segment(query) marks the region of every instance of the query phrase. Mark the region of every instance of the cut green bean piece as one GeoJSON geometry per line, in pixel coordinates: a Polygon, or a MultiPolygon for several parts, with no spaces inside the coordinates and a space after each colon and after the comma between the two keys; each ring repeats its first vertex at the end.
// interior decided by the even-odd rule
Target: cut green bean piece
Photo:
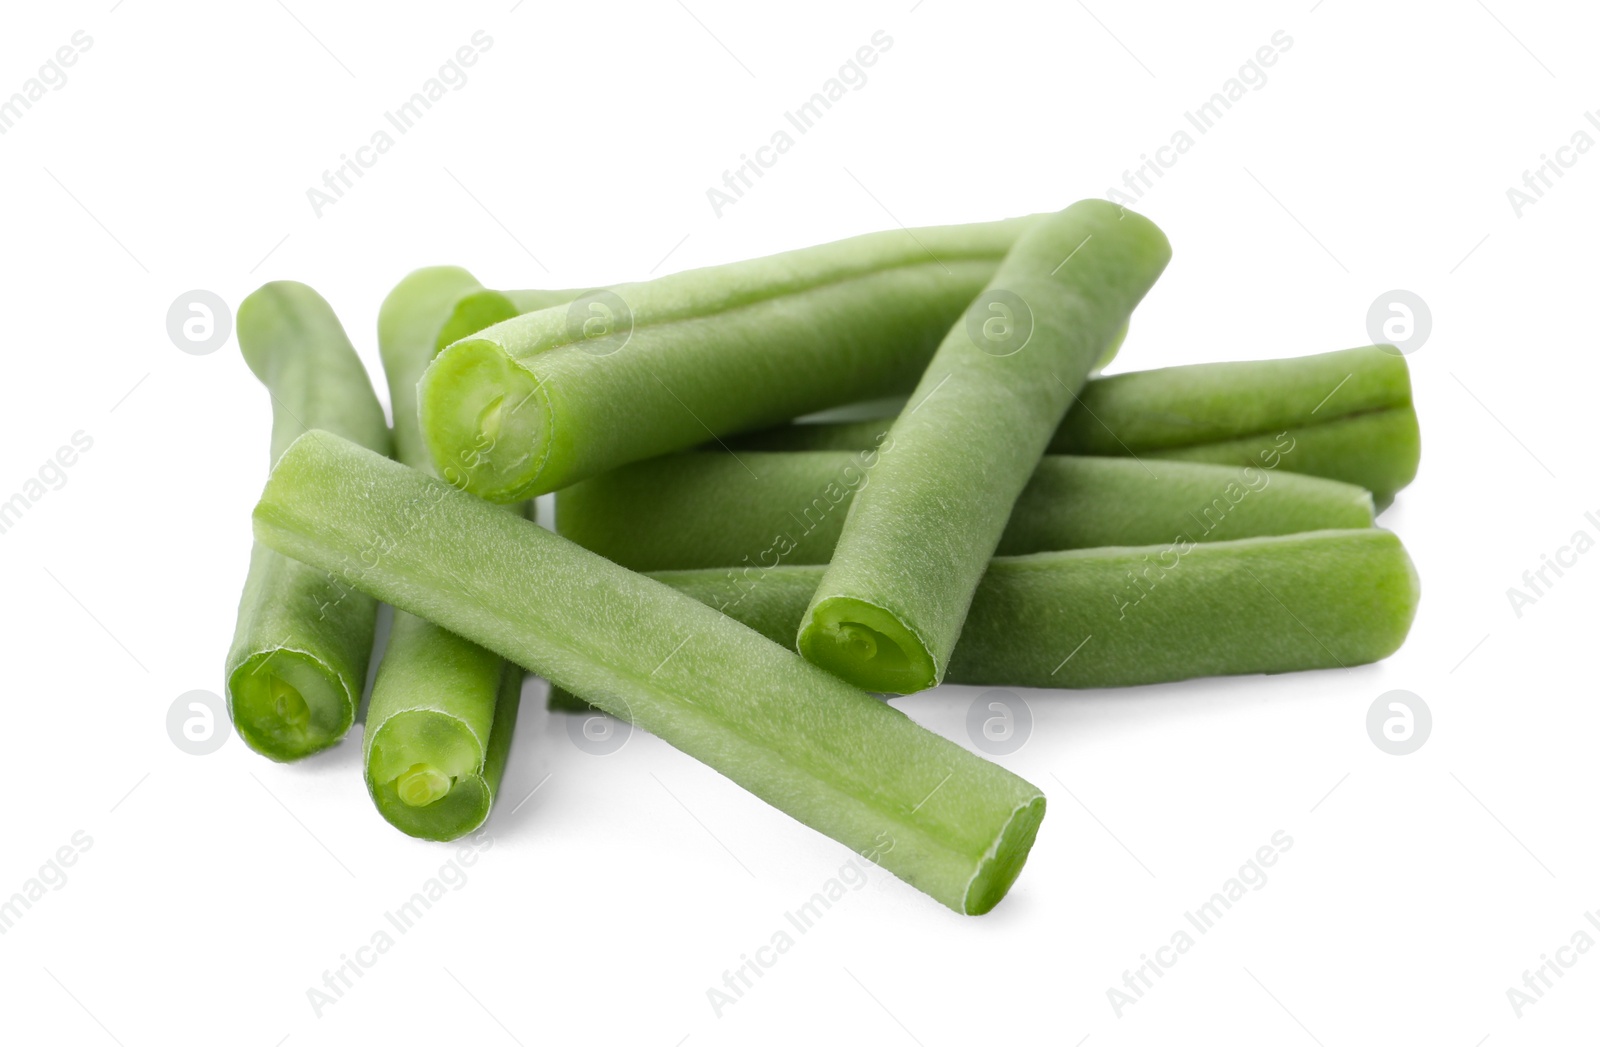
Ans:
{"type": "MultiPolygon", "coordinates": [[[[255,751],[279,761],[298,759],[335,744],[351,727],[365,680],[375,630],[376,602],[327,574],[258,545],[253,548],[225,670],[230,715],[240,737],[255,751]]],[[[363,366],[329,304],[309,287],[292,281],[265,284],[240,303],[236,317],[238,343],[248,366],[267,388],[273,401],[272,461],[308,427],[333,431],[380,453],[388,454],[390,439],[384,415],[363,366]]]]}
{"type": "MultiPolygon", "coordinates": [[[[1232,465],[1264,465],[1281,458],[1276,468],[1366,486],[1383,505],[1414,478],[1421,450],[1406,360],[1392,351],[1374,346],[1300,357],[1262,361],[1197,364],[1090,379],[1051,440],[1048,453],[1173,459],[1232,465]],[[1290,455],[1273,453],[1285,435],[1295,443],[1290,455]]],[[[725,442],[735,450],[846,450],[873,448],[900,406],[879,403],[874,413],[845,422],[792,424],[730,438],[725,442]]]]}
{"type": "MultiPolygon", "coordinates": [[[[449,841],[477,829],[488,817],[505,762],[491,759],[493,752],[508,750],[517,712],[523,672],[497,655],[432,623],[398,610],[377,674],[367,715],[363,754],[366,788],[383,818],[410,836],[449,841]]],[[[408,274],[386,298],[379,312],[379,344],[393,404],[397,456],[402,463],[427,472],[431,467],[417,421],[415,385],[444,338],[454,339],[452,328],[467,333],[515,313],[515,307],[502,293],[483,289],[471,274],[457,267],[431,267],[408,274]]]]}
{"type": "Polygon", "coordinates": [[[885,232],[744,262],[702,269],[587,293],[570,303],[511,318],[446,348],[425,375],[420,392],[423,428],[440,474],[456,485],[496,502],[524,499],[636,460],[693,446],[711,437],[768,425],[847,401],[873,398],[911,388],[950,325],[992,276],[1001,258],[1033,218],[992,223],[885,232]]]}
{"type": "Polygon", "coordinates": [[[486,820],[498,788],[515,723],[524,673],[522,669],[440,627],[408,613],[397,611],[387,647],[375,681],[364,743],[364,775],[369,793],[383,817],[406,834],[430,840],[451,840],[476,830],[486,820]]]}
{"type": "Polygon", "coordinates": [[[1159,449],[1148,453],[1151,458],[1223,464],[1264,461],[1278,458],[1275,447],[1287,441],[1293,443],[1293,452],[1282,457],[1281,469],[1360,485],[1371,491],[1379,510],[1393,503],[1396,493],[1415,479],[1420,455],[1420,433],[1414,409],[1409,406],[1378,410],[1318,424],[1208,443],[1159,449]]]}
{"type": "Polygon", "coordinates": [[[1101,455],[1139,454],[1224,463],[1255,462],[1282,432],[1296,439],[1298,453],[1285,456],[1284,467],[1362,485],[1385,502],[1414,478],[1421,449],[1406,360],[1390,347],[1370,346],[1297,358],[1181,366],[1107,377],[1092,383],[1050,444],[1054,452],[1101,455]]]}
{"type": "MultiPolygon", "coordinates": [[[[629,569],[644,571],[830,562],[853,497],[875,483],[875,451],[809,452],[690,452],[634,463],[556,493],[557,532],[629,569]]],[[[1243,468],[1167,461],[1046,455],[1017,500],[995,551],[999,556],[1102,546],[1156,544],[1181,536],[1193,541],[1214,541],[1313,530],[1370,527],[1374,504],[1366,488],[1252,466],[1243,468]]]]}
{"type": "Polygon", "coordinates": [[[1171,256],[1165,235],[1149,220],[1103,200],[1084,200],[1033,224],[1021,235],[989,284],[945,337],[917,388],[881,446],[872,481],[855,497],[828,569],[800,627],[798,646],[801,655],[860,687],[901,694],[936,685],[942,678],[975,590],[1016,502],[1068,407],[1171,256]]]}
{"type": "MultiPolygon", "coordinates": [[[[1393,532],[1368,529],[1321,531],[1202,544],[1178,542],[1145,547],[1089,549],[994,558],[980,585],[950,665],[947,682],[989,686],[1092,688],[1144,685],[1217,675],[1272,673],[1354,666],[1386,658],[1401,646],[1413,620],[1421,590],[1411,560],[1393,532]]],[[[787,565],[769,569],[666,571],[651,575],[775,640],[793,636],[824,568],[816,565],[787,565]]],[[[588,705],[552,687],[550,708],[577,712],[588,705]]]]}
{"type": "Polygon", "coordinates": [[[803,823],[845,844],[960,913],[983,913],[996,905],[1020,871],[1045,810],[1039,789],[919,726],[901,713],[699,602],[438,481],[325,433],[302,438],[281,457],[254,513],[258,539],[285,554],[337,573],[370,594],[489,648],[692,755],[803,823]]]}

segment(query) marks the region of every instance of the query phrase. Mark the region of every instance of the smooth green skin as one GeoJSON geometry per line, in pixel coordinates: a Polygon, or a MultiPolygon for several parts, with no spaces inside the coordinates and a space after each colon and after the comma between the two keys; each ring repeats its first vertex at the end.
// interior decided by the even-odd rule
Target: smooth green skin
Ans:
{"type": "MultiPolygon", "coordinates": [[[[364,779],[375,806],[386,820],[409,836],[447,841],[475,831],[488,818],[505,763],[490,760],[492,752],[509,748],[524,673],[497,655],[425,620],[397,611],[369,704],[363,750],[364,779]]],[[[403,279],[385,299],[378,316],[379,344],[394,410],[397,459],[425,472],[432,469],[417,419],[415,385],[440,346],[516,313],[518,307],[503,293],[484,289],[467,270],[445,266],[417,270],[403,279]]]]}
{"type": "MultiPolygon", "coordinates": [[[[230,716],[240,737],[255,751],[280,762],[298,759],[335,744],[351,727],[364,683],[375,630],[377,602],[320,571],[256,545],[253,549],[225,669],[230,716]]],[[[271,393],[273,406],[272,460],[309,427],[337,433],[384,455],[390,451],[390,436],[381,407],[363,366],[329,304],[309,287],[292,281],[265,284],[239,304],[236,320],[237,338],[246,363],[271,393]]]]}
{"type": "MultiPolygon", "coordinates": [[[[946,681],[973,685],[1061,688],[1124,687],[1210,676],[1284,672],[1352,666],[1384,659],[1404,643],[1421,593],[1412,561],[1393,532],[1365,527],[1201,544],[1089,549],[995,558],[980,584],[946,681]]],[[[786,565],[771,569],[667,571],[651,575],[775,640],[793,635],[823,568],[815,565],[786,565]]],[[[550,709],[583,711],[588,703],[551,688],[550,709]]]]}
{"type": "Polygon", "coordinates": [[[562,305],[517,316],[448,347],[427,371],[420,390],[423,427],[440,476],[492,501],[510,502],[553,490],[632,461],[694,446],[711,437],[770,425],[834,405],[903,391],[914,385],[941,338],[995,271],[1000,259],[1034,218],[991,223],[884,232],[734,264],[695,270],[607,290],[624,301],[632,322],[591,303],[587,310],[562,305]],[[626,343],[594,339],[614,332],[626,334],[626,343]]]}
{"type": "Polygon", "coordinates": [[[1420,432],[1413,406],[1373,411],[1329,422],[1191,446],[1165,448],[1149,452],[1150,458],[1226,464],[1256,460],[1283,434],[1294,440],[1297,448],[1283,468],[1358,485],[1371,491],[1379,510],[1393,503],[1396,494],[1415,478],[1420,455],[1420,432]]]}
{"type": "Polygon", "coordinates": [[[798,649],[806,659],[865,689],[906,694],[941,681],[973,596],[1012,511],[1065,412],[1171,256],[1166,236],[1148,219],[1102,200],[1084,200],[1034,223],[1021,235],[985,290],[948,332],[909,402],[880,447],[871,482],[855,497],[832,558],[799,630],[798,649]],[[1027,343],[1003,356],[980,344],[995,317],[990,291],[1018,296],[1031,317],[1032,331],[1027,343]]]}
{"type": "Polygon", "coordinates": [[[1420,440],[1406,359],[1391,347],[1369,346],[1297,358],[1174,367],[1112,376],[1092,383],[1050,444],[1053,452],[1104,455],[1147,454],[1185,460],[1233,463],[1251,460],[1276,434],[1287,431],[1297,440],[1297,452],[1287,458],[1285,467],[1365,486],[1384,504],[1415,477],[1420,455],[1420,440]]]}
{"type": "Polygon", "coordinates": [[[803,823],[849,846],[959,913],[983,913],[997,903],[1021,869],[1044,812],[1044,795],[1027,781],[920,727],[897,710],[850,686],[704,604],[444,483],[325,433],[298,440],[279,461],[254,512],[257,538],[278,551],[331,571],[374,596],[470,639],[664,739],[803,823]]]}
{"type": "MultiPolygon", "coordinates": [[[[690,452],[634,463],[556,493],[557,532],[625,567],[642,571],[829,563],[855,494],[874,483],[875,452],[822,452],[690,452]]],[[[1253,466],[1241,469],[1207,464],[1046,455],[1017,500],[996,549],[997,556],[1101,546],[1156,544],[1181,535],[1197,542],[1314,530],[1367,527],[1373,523],[1373,501],[1365,488],[1253,466]]]]}
{"type": "MultiPolygon", "coordinates": [[[[1048,453],[1142,457],[1237,465],[1259,463],[1281,433],[1294,439],[1296,451],[1284,459],[1281,469],[1352,483],[1369,489],[1382,506],[1414,479],[1420,456],[1420,438],[1405,358],[1383,347],[1373,346],[1278,360],[1197,364],[1090,379],[1051,440],[1048,453]]],[[[844,423],[788,425],[728,440],[734,450],[844,450],[874,447],[885,426],[870,417],[844,423]]]]}

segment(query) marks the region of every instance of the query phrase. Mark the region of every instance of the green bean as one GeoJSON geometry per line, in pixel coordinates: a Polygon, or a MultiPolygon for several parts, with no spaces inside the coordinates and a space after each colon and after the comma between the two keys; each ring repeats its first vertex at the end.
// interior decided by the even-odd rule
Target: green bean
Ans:
{"type": "MultiPolygon", "coordinates": [[[[1278,468],[1364,486],[1384,505],[1414,478],[1421,450],[1406,360],[1392,351],[1374,346],[1287,359],[1190,365],[1090,379],[1051,440],[1048,453],[1142,457],[1237,465],[1260,465],[1285,433],[1296,445],[1278,468]]],[[[899,406],[878,404],[870,417],[842,423],[788,425],[727,439],[734,450],[847,450],[872,448],[885,428],[878,415],[892,415],[899,406]]]]}
{"type": "MultiPolygon", "coordinates": [[[[988,686],[1091,688],[1145,685],[1206,676],[1285,672],[1351,666],[1382,660],[1400,647],[1414,618],[1420,590],[1414,567],[1397,537],[1384,529],[1313,531],[1210,543],[1171,542],[1147,547],[1088,549],[994,558],[978,588],[964,629],[952,657],[947,682],[988,686]]],[[[816,565],[784,565],[768,569],[664,571],[651,576],[776,640],[793,637],[824,567],[816,565]]],[[[551,688],[550,708],[577,712],[589,706],[569,693],[551,688]]]]}
{"type": "MultiPolygon", "coordinates": [[[[486,820],[497,791],[517,712],[523,673],[496,654],[406,612],[397,610],[385,653],[378,669],[367,714],[362,757],[367,789],[381,815],[402,832],[425,839],[450,840],[475,830],[486,820]]],[[[485,290],[469,272],[455,267],[432,267],[411,272],[388,295],[379,311],[379,344],[394,410],[397,457],[404,464],[427,472],[431,467],[417,420],[415,385],[443,339],[514,314],[516,306],[499,292],[485,290]]]]}
{"type": "Polygon", "coordinates": [[[379,348],[391,394],[396,458],[414,468],[431,468],[427,448],[415,416],[415,381],[438,351],[436,344],[447,325],[464,326],[485,315],[491,324],[506,311],[514,308],[500,292],[486,290],[468,270],[453,266],[437,266],[415,270],[400,281],[380,306],[378,325],[379,348]]]}
{"type": "Polygon", "coordinates": [[[1407,406],[1373,411],[1325,423],[1187,446],[1164,448],[1150,452],[1152,457],[1176,461],[1222,463],[1249,462],[1271,453],[1272,444],[1286,437],[1295,442],[1295,452],[1283,468],[1362,486],[1372,492],[1377,508],[1382,509],[1393,503],[1396,493],[1414,480],[1420,456],[1420,434],[1414,408],[1407,406]]]}
{"type": "Polygon", "coordinates": [[[1051,448],[1066,453],[1117,455],[1135,453],[1186,460],[1231,463],[1250,461],[1281,432],[1287,431],[1297,440],[1299,460],[1287,467],[1365,486],[1385,502],[1414,478],[1421,449],[1406,361],[1390,348],[1370,346],[1297,358],[1174,367],[1103,378],[1084,394],[1080,409],[1070,411],[1051,448]]]}
{"type": "MultiPolygon", "coordinates": [[[[351,727],[364,683],[375,630],[376,604],[369,596],[345,586],[326,572],[294,561],[258,544],[253,547],[226,667],[229,712],[238,734],[253,749],[277,761],[295,760],[335,744],[351,727]]],[[[310,287],[289,281],[265,284],[241,302],[237,312],[237,339],[246,363],[271,394],[273,408],[271,455],[274,461],[307,426],[336,432],[381,453],[389,452],[390,439],[383,412],[364,369],[331,307],[310,287]]]]}
{"type": "Polygon", "coordinates": [[[905,411],[895,420],[879,453],[872,483],[856,496],[831,561],[800,627],[798,647],[803,657],[866,689],[904,693],[935,685],[943,676],[973,595],[1013,507],[1071,402],[1171,256],[1165,235],[1145,218],[1103,200],[1084,200],[1028,227],[989,283],[942,342],[905,411]]]}
{"type": "Polygon", "coordinates": [[[386,820],[408,835],[431,840],[452,840],[475,830],[486,820],[499,786],[516,719],[524,674],[521,668],[424,619],[397,610],[369,706],[363,756],[365,782],[376,807],[386,820]]]}
{"type": "MultiPolygon", "coordinates": [[[[874,482],[875,452],[698,452],[651,458],[584,481],[556,493],[557,532],[629,569],[646,571],[778,564],[824,564],[830,561],[852,499],[874,482]]],[[[1365,488],[1253,466],[1241,469],[1207,464],[1046,455],[1018,498],[995,551],[999,556],[1102,546],[1155,544],[1181,536],[1200,542],[1312,530],[1371,526],[1373,502],[1365,488]]],[[[1291,458],[1295,445],[1287,442],[1269,462],[1291,458]]]]}
{"type": "MultiPolygon", "coordinates": [[[[455,302],[451,312],[438,330],[434,355],[456,341],[468,338],[489,327],[525,313],[568,303],[579,295],[578,291],[554,290],[513,290],[499,291],[480,288],[465,294],[455,302]]],[[[416,397],[414,389],[409,400],[415,405],[416,397]]]]}
{"type": "Polygon", "coordinates": [[[910,389],[948,327],[993,274],[1000,259],[1031,218],[984,224],[884,232],[783,254],[591,292],[571,303],[511,318],[446,348],[426,373],[420,391],[422,423],[435,461],[446,480],[493,501],[513,501],[552,490],[631,461],[693,446],[711,437],[771,424],[843,402],[910,389]]]}
{"type": "Polygon", "coordinates": [[[984,913],[1000,900],[1020,870],[1044,813],[1044,797],[1036,787],[911,722],[903,713],[852,687],[703,604],[436,480],[328,434],[317,433],[297,441],[279,460],[254,514],[257,537],[278,551],[331,571],[374,596],[489,648],[694,756],[793,817],[852,848],[959,913],[984,913]]]}

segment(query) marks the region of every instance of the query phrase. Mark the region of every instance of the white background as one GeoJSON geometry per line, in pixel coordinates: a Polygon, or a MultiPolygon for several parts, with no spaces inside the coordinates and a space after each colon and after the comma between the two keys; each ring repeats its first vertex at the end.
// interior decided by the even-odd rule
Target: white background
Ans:
{"type": "MultiPolygon", "coordinates": [[[[1517,617],[1505,593],[1600,510],[1593,463],[1595,194],[1600,158],[1583,154],[1541,201],[1516,214],[1505,192],[1578,130],[1595,104],[1594,22],[1582,5],[1356,0],[1206,4],[867,2],[772,7],[715,0],[621,4],[195,2],[8,4],[0,44],[0,97],[9,95],[80,28],[94,44],[0,142],[6,349],[0,392],[0,499],[12,495],[79,429],[94,445],[0,542],[7,643],[0,896],[18,889],[78,830],[94,841],[68,875],[0,939],[0,1039],[91,1044],[533,1043],[1078,1043],[1569,1044],[1598,1017],[1600,954],[1586,954],[1519,1019],[1506,994],[1600,909],[1594,818],[1596,552],[1517,617]],[[1425,444],[1420,476],[1383,518],[1415,556],[1425,593],[1410,642],[1385,664],[1325,673],[1202,681],[1116,692],[1028,693],[1035,731],[1005,764],[1045,789],[1051,810],[1021,881],[991,916],[963,919],[876,870],[719,1018],[706,996],[850,855],[643,734],[603,759],[578,750],[531,684],[488,850],[454,891],[319,1018],[306,994],[454,853],[402,837],[373,814],[358,776],[359,737],[301,766],[274,766],[232,739],[212,756],[186,756],[166,735],[167,707],[189,689],[218,691],[267,456],[268,400],[230,342],[208,357],[182,354],[166,336],[167,306],[194,287],[237,301],[266,279],[303,279],[333,302],[375,376],[374,316],[382,294],[413,266],[463,263],[490,286],[590,286],[721,262],[884,228],[999,218],[1104,195],[1281,28],[1294,43],[1254,89],[1135,205],[1165,228],[1176,251],[1113,369],[1301,354],[1365,344],[1368,305],[1394,287],[1416,292],[1432,307],[1432,337],[1410,357],[1425,444]],[[1121,1018],[1106,994],[1279,829],[1295,841],[1269,877],[1121,1018]],[[305,194],[480,28],[494,41],[476,68],[337,203],[317,218],[305,194]],[[881,28],[893,47],[746,197],[717,217],[705,193],[881,28]],[[1412,690],[1432,708],[1434,733],[1416,754],[1387,756],[1367,738],[1366,709],[1390,689],[1412,690]]],[[[918,721],[964,744],[972,688],[896,700],[918,721]]]]}

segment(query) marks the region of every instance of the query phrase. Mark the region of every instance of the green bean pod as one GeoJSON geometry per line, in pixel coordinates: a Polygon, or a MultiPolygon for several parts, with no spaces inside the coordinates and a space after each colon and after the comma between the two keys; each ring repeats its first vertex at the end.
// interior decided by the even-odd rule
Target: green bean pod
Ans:
{"type": "MultiPolygon", "coordinates": [[[[397,610],[385,653],[378,669],[367,714],[363,751],[364,779],[377,810],[387,821],[410,836],[450,841],[477,829],[487,818],[497,792],[517,713],[523,672],[500,656],[431,623],[397,610]]],[[[457,267],[430,267],[410,273],[388,295],[379,311],[379,345],[393,405],[397,458],[407,466],[430,472],[431,466],[417,419],[415,384],[442,344],[512,315],[520,308],[504,293],[484,289],[470,273],[457,267]]]]}
{"type": "Polygon", "coordinates": [[[379,666],[368,713],[363,755],[365,781],[375,806],[386,820],[408,835],[431,840],[452,840],[474,831],[487,819],[502,777],[518,711],[524,674],[522,668],[424,619],[397,610],[387,649],[379,666]]]}
{"type": "Polygon", "coordinates": [[[1003,532],[1010,513],[1072,401],[1171,256],[1162,231],[1143,217],[1102,200],[1083,200],[1028,227],[1002,262],[993,279],[948,333],[881,447],[872,482],[854,500],[833,556],[799,630],[798,649],[805,658],[866,689],[907,694],[941,681],[975,590],[1003,532]]]}
{"type": "MultiPolygon", "coordinates": [[[[1051,440],[1047,453],[1168,459],[1231,465],[1263,465],[1285,435],[1295,443],[1294,453],[1280,457],[1282,470],[1349,482],[1369,489],[1382,506],[1414,478],[1420,455],[1420,440],[1405,358],[1384,347],[1372,346],[1301,357],[1260,361],[1195,364],[1090,379],[1051,440]]],[[[733,450],[856,450],[874,447],[887,427],[881,419],[871,417],[844,422],[790,424],[727,439],[733,450]]]]}
{"type": "Polygon", "coordinates": [[[1106,377],[1092,383],[1051,442],[1052,452],[1099,455],[1143,455],[1230,464],[1252,461],[1283,432],[1296,440],[1297,452],[1286,457],[1285,467],[1365,486],[1384,504],[1414,478],[1420,456],[1420,437],[1413,407],[1409,371],[1404,357],[1390,347],[1369,346],[1297,358],[1181,366],[1106,377]]]}
{"type": "Polygon", "coordinates": [[[950,325],[991,276],[1030,218],[990,223],[885,232],[744,262],[702,269],[588,293],[570,303],[508,319],[446,348],[425,374],[420,392],[422,422],[435,463],[444,479],[493,501],[514,501],[552,490],[632,461],[687,448],[713,437],[776,423],[836,404],[910,389],[950,325]]]}
{"type": "MultiPolygon", "coordinates": [[[[556,494],[556,527],[561,534],[623,566],[639,571],[829,563],[856,492],[871,488],[879,455],[872,451],[722,453],[697,450],[635,463],[566,488],[556,494]]],[[[1373,522],[1372,496],[1362,487],[1255,466],[1240,468],[1196,463],[1046,455],[1017,499],[995,551],[999,556],[1093,547],[1145,545],[1173,540],[1212,541],[1313,530],[1369,527],[1373,522]]],[[[1274,450],[1281,461],[1294,454],[1293,442],[1274,450]]]]}
{"type": "MultiPolygon", "coordinates": [[[[1354,666],[1387,658],[1404,643],[1421,593],[1412,561],[1393,532],[1364,527],[1208,543],[1171,542],[1146,547],[1088,549],[994,558],[974,597],[968,620],[952,657],[947,682],[987,686],[1097,688],[1145,685],[1208,676],[1285,672],[1354,666]]],[[[651,576],[776,640],[793,636],[824,568],[817,565],[785,565],[764,570],[755,568],[657,572],[651,576]]],[[[553,687],[550,708],[581,712],[589,704],[553,687]]]]}
{"type": "MultiPolygon", "coordinates": [[[[279,762],[298,759],[335,744],[351,727],[365,680],[375,629],[376,601],[320,570],[284,557],[259,543],[253,548],[225,670],[230,716],[240,737],[253,749],[279,762]]],[[[240,303],[236,318],[238,343],[248,366],[267,388],[273,403],[272,461],[308,427],[335,432],[383,455],[390,450],[390,434],[367,374],[330,305],[310,287],[292,281],[265,284],[240,303]]]]}
{"type": "Polygon", "coordinates": [[[704,604],[434,479],[323,432],[298,440],[280,459],[255,511],[256,536],[278,551],[336,573],[375,597],[448,628],[657,735],[802,822],[838,840],[959,913],[985,913],[999,901],[1020,871],[1044,813],[1044,794],[1021,778],[916,725],[906,715],[845,683],[704,604]]]}

